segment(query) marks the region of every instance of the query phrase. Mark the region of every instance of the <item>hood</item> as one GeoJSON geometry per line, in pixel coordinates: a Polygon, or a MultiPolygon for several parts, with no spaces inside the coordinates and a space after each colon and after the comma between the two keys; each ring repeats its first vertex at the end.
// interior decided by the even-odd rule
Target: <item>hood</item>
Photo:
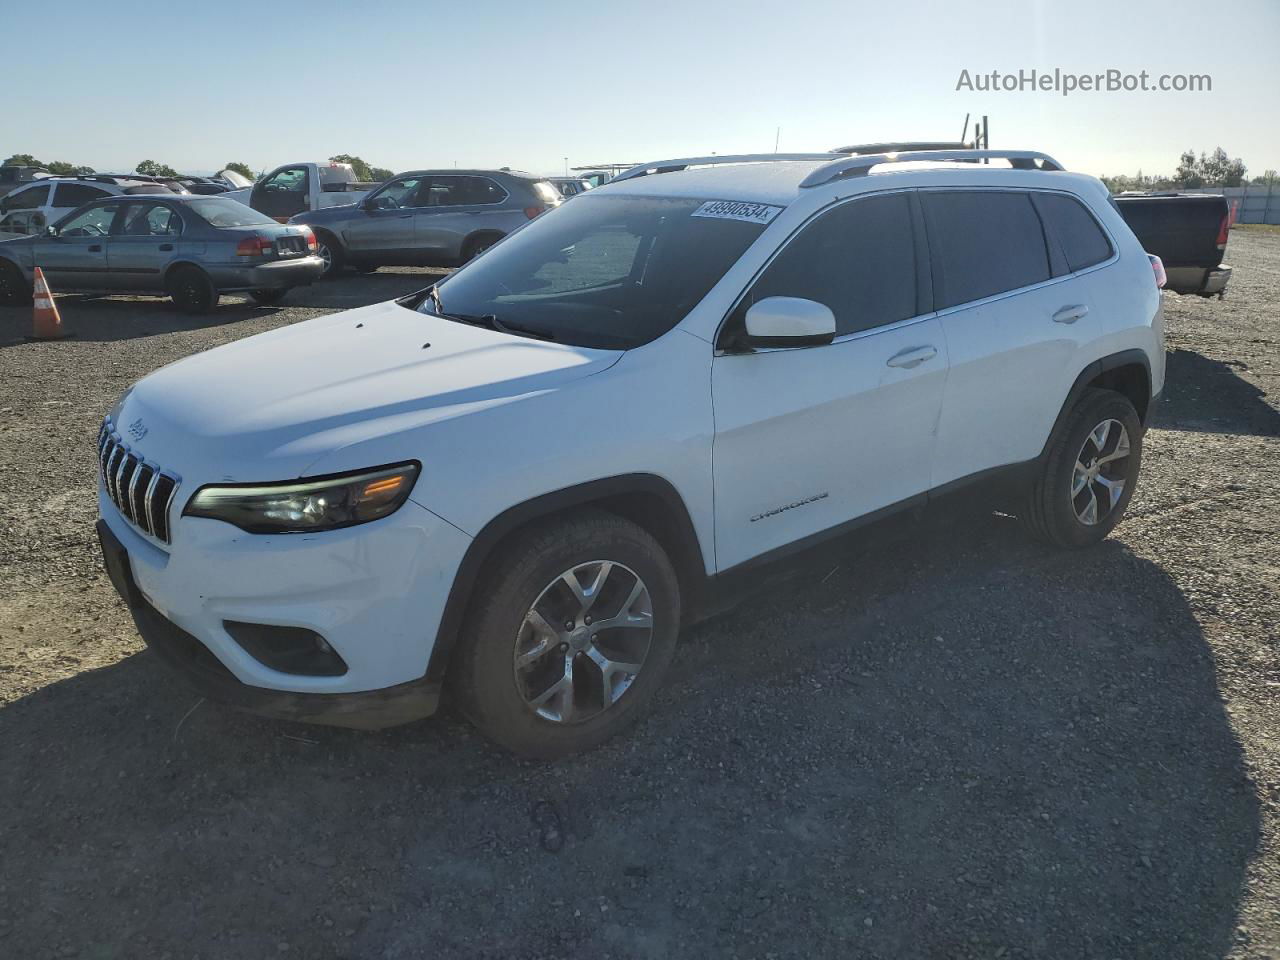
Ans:
{"type": "MultiPolygon", "coordinates": [[[[141,438],[130,444],[145,457],[198,482],[225,481],[255,482],[300,477],[325,456],[351,444],[403,434],[439,421],[549,391],[610,367],[622,353],[588,349],[522,338],[422,314],[389,302],[295,324],[183,359],[144,378],[126,395],[116,418],[120,430],[141,438]]],[[[414,440],[390,459],[408,459],[423,456],[414,440]]]]}

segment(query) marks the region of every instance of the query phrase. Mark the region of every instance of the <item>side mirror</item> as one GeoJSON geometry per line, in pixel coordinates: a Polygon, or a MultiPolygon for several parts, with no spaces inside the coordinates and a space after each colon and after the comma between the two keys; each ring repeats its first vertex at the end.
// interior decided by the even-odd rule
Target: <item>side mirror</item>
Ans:
{"type": "Polygon", "coordinates": [[[830,307],[815,301],[801,298],[776,296],[764,299],[752,305],[745,314],[746,340],[751,347],[802,347],[831,343],[835,334],[835,319],[830,307]]]}
{"type": "Polygon", "coordinates": [[[359,201],[359,207],[366,212],[371,212],[378,209],[375,198],[365,197],[359,201]]]}

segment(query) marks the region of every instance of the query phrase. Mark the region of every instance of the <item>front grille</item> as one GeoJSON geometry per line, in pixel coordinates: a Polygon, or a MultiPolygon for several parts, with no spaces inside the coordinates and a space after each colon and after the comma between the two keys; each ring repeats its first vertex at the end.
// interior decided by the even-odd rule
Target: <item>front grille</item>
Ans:
{"type": "Polygon", "coordinates": [[[165,543],[170,543],[170,512],[180,478],[133,453],[123,441],[108,417],[101,427],[98,440],[98,452],[101,478],[108,495],[124,517],[144,532],[165,543]]]}

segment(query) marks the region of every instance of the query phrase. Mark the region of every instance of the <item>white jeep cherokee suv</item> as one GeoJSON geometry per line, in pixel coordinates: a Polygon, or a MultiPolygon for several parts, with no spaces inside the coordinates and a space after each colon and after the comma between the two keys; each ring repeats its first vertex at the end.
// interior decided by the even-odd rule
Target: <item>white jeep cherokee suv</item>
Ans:
{"type": "Polygon", "coordinates": [[[716,592],[735,575],[792,549],[1001,471],[1016,479],[1019,514],[1038,537],[1071,548],[1102,540],[1123,514],[1137,480],[1144,428],[1165,374],[1158,262],[1149,260],[1095,178],[1069,173],[1042,153],[952,150],[859,156],[835,154],[698,158],[644,165],[532,222],[456,273],[417,295],[292,325],[182,360],[139,381],[112,410],[99,433],[101,537],[108,571],[148,644],[213,698],[264,714],[359,727],[386,726],[431,714],[444,686],[485,733],[521,754],[555,757],[597,744],[632,721],[661,682],[682,624],[715,607],[716,592]]]}

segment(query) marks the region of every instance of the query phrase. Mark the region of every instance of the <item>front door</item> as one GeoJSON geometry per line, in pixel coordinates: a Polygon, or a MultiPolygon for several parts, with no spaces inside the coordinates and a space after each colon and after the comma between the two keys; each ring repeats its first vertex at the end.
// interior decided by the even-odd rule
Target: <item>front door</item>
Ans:
{"type": "Polygon", "coordinates": [[[110,269],[111,286],[123,289],[161,289],[164,269],[173,260],[182,232],[182,219],[176,211],[162,202],[135,200],[130,203],[117,221],[108,244],[108,265],[110,269]]]}
{"type": "Polygon", "coordinates": [[[711,371],[715,422],[714,473],[717,566],[721,570],[928,492],[931,458],[947,368],[947,354],[939,322],[931,313],[926,277],[919,261],[919,219],[910,193],[899,192],[866,197],[841,204],[814,219],[777,254],[727,321],[711,371]],[[836,340],[823,346],[735,350],[733,345],[749,304],[770,296],[802,297],[826,304],[836,316],[836,340]]]}
{"type": "Polygon", "coordinates": [[[285,222],[291,217],[310,209],[310,195],[309,172],[307,166],[295,166],[283,168],[255,185],[250,195],[250,206],[268,216],[280,222],[285,222]]]}
{"type": "Polygon", "coordinates": [[[41,267],[54,293],[69,289],[100,289],[109,287],[108,276],[107,245],[112,224],[123,205],[124,201],[111,201],[83,209],[58,226],[57,233],[42,235],[34,241],[34,265],[41,267]]]}
{"type": "Polygon", "coordinates": [[[419,195],[430,179],[426,177],[415,175],[393,179],[368,197],[343,230],[347,249],[353,259],[388,265],[415,263],[415,232],[414,219],[419,195]]]}

